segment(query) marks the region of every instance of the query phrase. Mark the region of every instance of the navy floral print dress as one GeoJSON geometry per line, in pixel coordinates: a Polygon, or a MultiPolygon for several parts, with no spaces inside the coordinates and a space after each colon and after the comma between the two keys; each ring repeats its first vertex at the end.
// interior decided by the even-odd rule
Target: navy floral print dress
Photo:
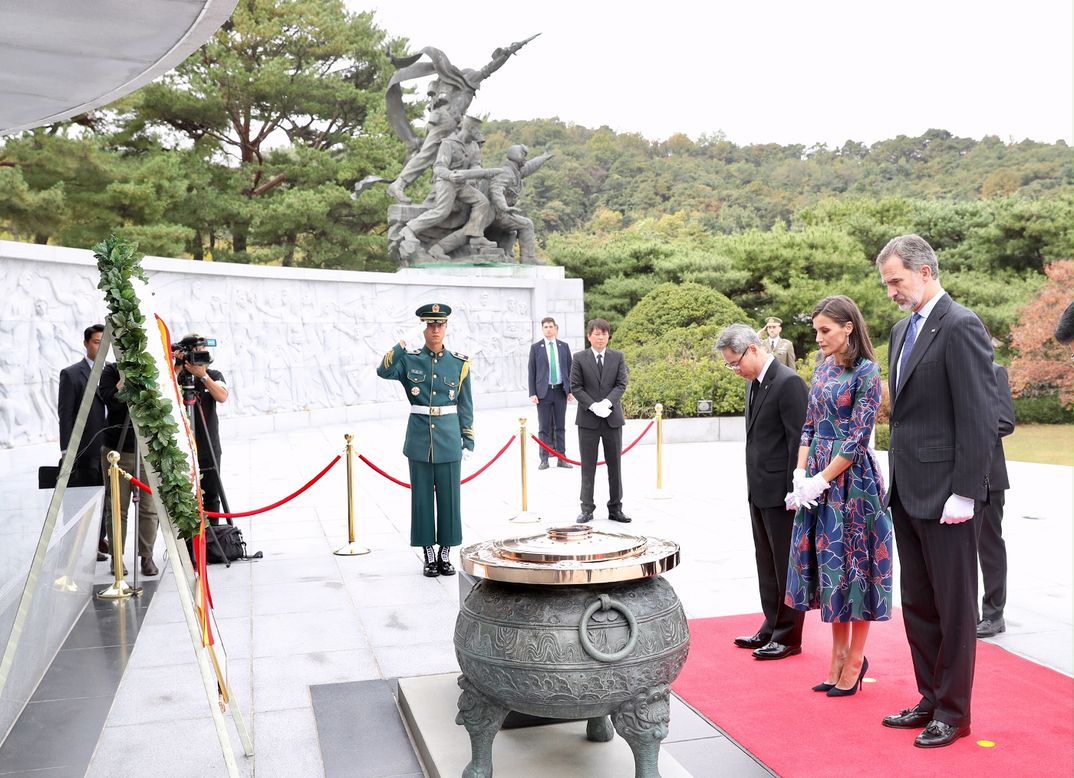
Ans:
{"type": "Polygon", "coordinates": [[[817,367],[812,378],[801,444],[810,448],[805,472],[810,477],[822,471],[837,454],[854,462],[820,497],[815,508],[800,508],[796,513],[792,530],[786,603],[802,611],[819,608],[823,622],[878,621],[890,619],[892,600],[892,520],[883,506],[884,488],[881,473],[869,442],[881,396],[880,370],[876,363],[863,358],[850,370],[829,357],[817,367]]]}

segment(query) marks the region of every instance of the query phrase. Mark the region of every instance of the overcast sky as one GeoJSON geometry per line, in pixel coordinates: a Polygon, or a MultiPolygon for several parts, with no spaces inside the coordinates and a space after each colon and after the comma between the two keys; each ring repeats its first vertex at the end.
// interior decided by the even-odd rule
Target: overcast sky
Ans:
{"type": "Polygon", "coordinates": [[[888,0],[658,0],[644,3],[601,0],[538,0],[529,4],[499,0],[345,0],[352,11],[374,10],[376,24],[393,36],[409,38],[412,52],[429,45],[441,49],[457,67],[479,68],[488,62],[493,49],[539,32],[543,33],[482,85],[470,112],[496,119],[556,118],[592,128],[604,125],[659,141],[680,132],[693,138],[722,131],[733,143],[840,144],[849,139],[868,143],[939,127],[961,136],[1074,143],[1074,14],[1070,0],[888,0]]]}

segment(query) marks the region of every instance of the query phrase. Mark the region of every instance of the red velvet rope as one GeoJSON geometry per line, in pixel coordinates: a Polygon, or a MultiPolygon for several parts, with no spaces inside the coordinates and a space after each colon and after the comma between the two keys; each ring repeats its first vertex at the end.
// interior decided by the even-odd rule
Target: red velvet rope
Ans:
{"type": "MultiPolygon", "coordinates": [[[[258,509],[239,513],[206,512],[206,516],[221,518],[237,518],[246,517],[269,511],[294,499],[308,489],[319,480],[340,460],[341,456],[337,455],[325,468],[306,484],[288,496],[276,502],[258,509]]],[[[133,476],[129,479],[134,485],[147,493],[151,492],[150,487],[133,476]]]]}
{"type": "MultiPolygon", "coordinates": [[[[494,463],[502,456],[515,440],[517,436],[513,435],[504,445],[488,462],[475,472],[460,481],[460,485],[467,483],[483,473],[489,467],[494,463]]],[[[363,455],[359,454],[358,458],[373,470],[387,479],[405,488],[411,488],[411,484],[394,477],[370,461],[363,455]]]]}
{"type": "MultiPolygon", "coordinates": [[[[531,434],[531,439],[547,452],[562,460],[574,465],[582,465],[580,461],[573,460],[555,451],[542,441],[536,436],[531,434]]],[[[621,451],[621,455],[628,453],[633,447],[639,443],[653,426],[654,421],[650,421],[649,423],[637,438],[621,451]]],[[[606,465],[606,461],[597,461],[597,466],[606,465]]]]}
{"type": "Polygon", "coordinates": [[[481,474],[490,466],[499,459],[515,440],[517,436],[512,435],[505,445],[503,446],[491,460],[478,470],[460,481],[460,484],[464,484],[475,478],[481,474]]]}

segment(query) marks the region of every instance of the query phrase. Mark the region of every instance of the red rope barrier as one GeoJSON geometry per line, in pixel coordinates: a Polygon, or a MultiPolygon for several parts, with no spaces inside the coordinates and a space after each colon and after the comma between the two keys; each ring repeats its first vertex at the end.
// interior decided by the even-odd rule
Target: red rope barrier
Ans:
{"type": "MultiPolygon", "coordinates": [[[[531,438],[542,448],[547,452],[562,460],[574,465],[582,465],[580,461],[573,460],[555,451],[542,441],[536,436],[531,434],[531,438]]],[[[651,420],[649,423],[637,438],[621,451],[621,456],[627,453],[642,440],[655,423],[651,420]]],[[[606,461],[601,460],[596,463],[599,466],[606,465],[606,461]]]]}
{"type": "MultiPolygon", "coordinates": [[[[319,480],[340,460],[341,456],[337,455],[322,471],[298,490],[276,502],[258,509],[239,513],[206,512],[206,516],[221,518],[237,518],[246,517],[269,511],[294,499],[308,489],[319,480]]],[[[129,480],[133,484],[146,493],[151,493],[151,488],[132,475],[129,480]]]]}
{"type": "MultiPolygon", "coordinates": [[[[515,440],[517,436],[512,435],[505,445],[484,465],[478,470],[460,481],[460,485],[467,483],[481,474],[496,461],[500,458],[515,440]]],[[[363,455],[359,454],[358,458],[373,470],[387,479],[405,488],[411,488],[410,484],[394,477],[370,461],[363,455]]]]}
{"type": "Polygon", "coordinates": [[[478,470],[469,476],[463,479],[461,479],[460,484],[464,484],[477,477],[502,456],[515,440],[517,436],[513,434],[507,442],[491,460],[478,470]]]}
{"type": "Polygon", "coordinates": [[[400,480],[391,475],[380,468],[367,459],[364,455],[359,454],[358,458],[373,470],[387,479],[405,488],[411,488],[411,484],[400,480]]]}

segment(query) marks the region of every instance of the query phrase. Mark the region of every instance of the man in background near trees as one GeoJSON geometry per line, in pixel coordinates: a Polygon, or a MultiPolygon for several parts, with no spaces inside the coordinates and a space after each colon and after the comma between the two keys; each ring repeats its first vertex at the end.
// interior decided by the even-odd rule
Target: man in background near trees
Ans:
{"type": "MultiPolygon", "coordinates": [[[[90,372],[102,342],[104,326],[97,323],[84,329],[84,358],[60,371],[57,408],[59,424],[61,459],[66,455],[81,402],[88,383],[90,372]]],[[[72,487],[104,485],[104,481],[99,452],[102,444],[101,435],[107,423],[105,404],[96,386],[93,400],[86,420],[68,485],[72,487]]],[[[108,549],[105,539],[105,524],[104,517],[107,513],[107,501],[100,529],[97,560],[104,561],[108,549]]]]}
{"type": "Polygon", "coordinates": [[[782,320],[775,316],[771,316],[766,319],[765,327],[758,333],[764,350],[771,354],[779,362],[794,370],[796,359],[792,342],[780,337],[782,326],[782,320]]]}
{"type": "Polygon", "coordinates": [[[994,362],[993,369],[996,377],[998,426],[998,434],[988,475],[988,494],[986,499],[975,501],[975,523],[978,534],[978,555],[984,589],[976,634],[978,638],[992,637],[1005,631],[1004,611],[1006,596],[1007,559],[1004,541],[1002,537],[1002,523],[1006,491],[1009,485],[1002,439],[1013,432],[1015,425],[1014,406],[1006,368],[994,362]]]}
{"type": "MultiPolygon", "coordinates": [[[[528,364],[528,382],[530,401],[537,406],[539,433],[539,439],[559,454],[565,454],[565,420],[567,403],[574,399],[569,390],[572,361],[571,353],[567,344],[557,338],[558,327],[553,317],[547,316],[541,322],[544,337],[531,346],[528,364]]],[[[547,449],[540,448],[540,470],[549,468],[547,449]]],[[[571,464],[563,459],[558,459],[558,467],[571,468],[571,464]]]]}
{"type": "Polygon", "coordinates": [[[627,387],[628,372],[622,352],[607,348],[610,337],[610,324],[603,318],[594,318],[587,323],[587,337],[592,347],[574,354],[570,374],[570,392],[578,401],[576,421],[578,428],[580,456],[582,464],[581,510],[576,523],[586,523],[594,520],[594,485],[599,443],[603,447],[609,482],[608,519],[626,524],[632,520],[622,511],[622,492],[621,463],[622,429],[626,422],[620,401],[627,387]]]}
{"type": "Polygon", "coordinates": [[[953,301],[940,285],[938,261],[931,246],[918,235],[894,237],[881,251],[875,261],[889,298],[910,315],[894,325],[890,334],[889,377],[891,392],[888,495],[901,568],[900,583],[904,622],[920,698],[912,707],[884,718],[884,727],[921,730],[913,744],[922,748],[945,747],[970,733],[972,689],[976,652],[977,568],[977,530],[973,523],[975,501],[988,499],[988,472],[999,428],[991,342],[978,315],[953,301]]]}
{"type": "Polygon", "coordinates": [[[804,614],[785,601],[791,536],[795,512],[786,507],[785,496],[793,490],[793,474],[796,467],[807,403],[807,388],[800,376],[763,349],[756,331],[750,326],[735,323],[718,334],[715,350],[722,355],[726,365],[746,381],[746,462],[747,496],[754,541],[758,583],[764,621],[754,635],[736,637],[733,642],[738,648],[753,649],[753,656],[760,660],[777,660],[801,653],[804,614]]]}

